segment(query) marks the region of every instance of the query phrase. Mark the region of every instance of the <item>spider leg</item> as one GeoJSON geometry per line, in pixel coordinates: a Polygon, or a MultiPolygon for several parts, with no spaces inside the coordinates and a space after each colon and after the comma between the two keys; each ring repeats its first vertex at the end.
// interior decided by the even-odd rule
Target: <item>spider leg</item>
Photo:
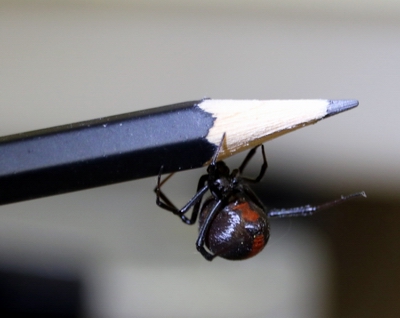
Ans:
{"type": "Polygon", "coordinates": [[[219,154],[222,148],[223,144],[224,141],[226,137],[226,133],[224,132],[221,139],[220,143],[213,156],[211,161],[210,165],[214,165],[214,167],[217,160],[219,154]]]}
{"type": "Polygon", "coordinates": [[[308,205],[297,207],[286,209],[272,209],[267,213],[268,217],[283,218],[287,217],[308,216],[314,214],[314,213],[322,210],[328,208],[338,205],[348,200],[353,198],[363,196],[361,197],[366,197],[365,191],[344,196],[341,196],[341,198],[315,206],[308,205]]]}
{"type": "Polygon", "coordinates": [[[175,210],[179,210],[168,198],[161,190],[162,185],[168,180],[171,178],[174,173],[169,174],[162,182],[160,182],[161,168],[160,171],[158,179],[158,183],[156,187],[152,190],[156,193],[157,197],[156,201],[157,205],[161,207],[162,204],[164,209],[168,209],[170,211],[166,206],[175,210]]]}
{"type": "MultiPolygon", "coordinates": [[[[189,223],[185,222],[188,224],[193,224],[196,222],[198,214],[200,209],[200,205],[202,200],[201,199],[196,201],[193,207],[193,209],[191,217],[189,221],[189,223]]],[[[209,186],[205,184],[208,179],[208,175],[203,175],[199,180],[197,190],[199,193],[202,189],[206,188],[205,192],[206,191],[209,189],[209,186]]]]}
{"type": "Polygon", "coordinates": [[[264,176],[267,169],[268,165],[265,153],[264,145],[259,145],[250,150],[250,151],[245,158],[238,170],[241,175],[243,171],[244,170],[248,163],[254,155],[257,149],[257,148],[261,146],[261,149],[263,158],[263,162],[259,175],[254,179],[248,178],[246,177],[242,177],[243,180],[250,183],[258,183],[263,177],[264,176]]]}
{"type": "Polygon", "coordinates": [[[171,212],[181,218],[182,221],[187,224],[190,225],[194,224],[196,221],[201,200],[204,195],[208,189],[208,185],[204,185],[207,179],[208,175],[203,175],[200,179],[198,185],[197,192],[182,209],[178,209],[168,198],[161,190],[161,186],[173,175],[171,174],[162,181],[161,182],[162,166],[161,168],[158,177],[157,187],[154,190],[157,196],[156,199],[156,203],[159,207],[171,212]],[[185,215],[192,206],[194,206],[193,212],[190,218],[186,217],[185,215]]]}
{"type": "Polygon", "coordinates": [[[198,238],[196,242],[196,247],[197,249],[202,255],[206,260],[211,261],[218,255],[214,255],[208,252],[205,248],[205,246],[204,248],[206,235],[213,220],[215,216],[221,209],[224,205],[224,201],[219,199],[204,221],[204,222],[199,230],[199,234],[198,238]]]}

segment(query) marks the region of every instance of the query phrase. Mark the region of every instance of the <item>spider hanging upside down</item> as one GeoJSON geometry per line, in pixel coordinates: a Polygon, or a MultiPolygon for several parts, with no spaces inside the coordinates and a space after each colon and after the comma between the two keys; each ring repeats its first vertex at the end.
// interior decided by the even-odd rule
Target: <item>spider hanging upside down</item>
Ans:
{"type": "Polygon", "coordinates": [[[259,253],[268,242],[270,233],[268,218],[277,218],[303,216],[307,216],[326,208],[332,207],[352,198],[362,196],[366,197],[364,192],[355,193],[317,206],[308,205],[287,209],[267,209],[249,186],[248,183],[256,183],[261,180],[267,170],[267,162],[263,144],[261,148],[263,161],[259,175],[254,180],[241,176],[244,169],[257,150],[258,146],[250,150],[240,167],[231,172],[223,161],[216,161],[222,147],[225,137],[225,132],[220,143],[213,156],[205,175],[201,176],[198,183],[197,192],[187,204],[179,211],[161,190],[162,185],[173,175],[171,174],[161,182],[162,166],[159,173],[157,186],[154,190],[157,196],[156,201],[158,206],[175,214],[186,224],[191,225],[195,223],[199,213],[199,234],[196,244],[197,249],[205,259],[211,261],[217,256],[231,260],[241,260],[249,258],[259,253]],[[204,195],[209,190],[212,195],[202,203],[204,195]],[[185,215],[193,206],[193,211],[190,219],[185,215]]]}

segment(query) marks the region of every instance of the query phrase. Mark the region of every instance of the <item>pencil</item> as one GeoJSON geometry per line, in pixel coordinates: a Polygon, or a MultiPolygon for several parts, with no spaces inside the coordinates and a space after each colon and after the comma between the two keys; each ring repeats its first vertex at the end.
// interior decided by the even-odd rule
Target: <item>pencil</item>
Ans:
{"type": "Polygon", "coordinates": [[[8,136],[0,138],[0,204],[5,204],[85,189],[157,175],[162,165],[165,173],[201,167],[209,161],[216,149],[225,131],[226,139],[219,160],[281,135],[358,106],[357,100],[273,100],[269,101],[249,100],[222,100],[202,99],[87,121],[8,136]]]}

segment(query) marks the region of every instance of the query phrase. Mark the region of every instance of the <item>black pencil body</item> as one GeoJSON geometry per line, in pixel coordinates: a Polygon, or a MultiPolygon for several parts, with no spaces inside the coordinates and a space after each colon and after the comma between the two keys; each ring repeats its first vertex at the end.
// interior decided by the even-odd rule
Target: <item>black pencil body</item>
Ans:
{"type": "Polygon", "coordinates": [[[183,170],[203,166],[211,157],[217,147],[205,138],[214,122],[212,115],[197,107],[200,100],[172,105],[99,119],[0,138],[0,204],[4,204],[68,192],[157,175],[162,165],[164,172],[183,170]]]}

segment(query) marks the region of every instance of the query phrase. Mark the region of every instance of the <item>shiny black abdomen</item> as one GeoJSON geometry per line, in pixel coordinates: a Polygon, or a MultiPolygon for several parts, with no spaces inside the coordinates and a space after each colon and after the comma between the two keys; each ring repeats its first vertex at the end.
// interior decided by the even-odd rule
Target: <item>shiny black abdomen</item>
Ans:
{"type": "MultiPolygon", "coordinates": [[[[240,260],[249,258],[259,253],[267,243],[269,238],[269,225],[266,214],[263,209],[242,194],[239,193],[230,197],[227,205],[215,216],[214,220],[212,220],[206,235],[206,239],[205,243],[208,249],[216,255],[229,260],[240,260]]],[[[199,226],[202,226],[206,217],[217,202],[213,197],[209,197],[204,203],[201,209],[199,220],[199,226]]]]}

